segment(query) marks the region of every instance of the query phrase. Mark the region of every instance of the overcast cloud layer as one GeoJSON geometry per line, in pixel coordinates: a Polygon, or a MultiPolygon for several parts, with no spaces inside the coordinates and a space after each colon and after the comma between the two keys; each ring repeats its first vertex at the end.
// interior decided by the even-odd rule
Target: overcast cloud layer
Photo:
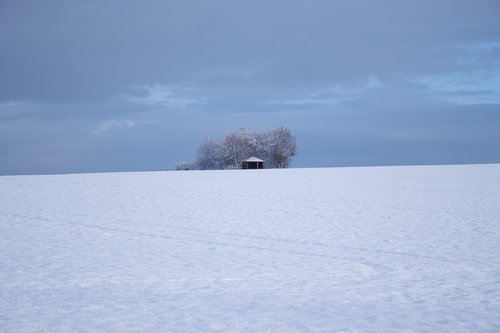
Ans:
{"type": "Polygon", "coordinates": [[[0,9],[0,174],[44,173],[172,169],[176,162],[192,159],[199,143],[207,136],[220,139],[227,131],[244,127],[256,131],[282,126],[288,126],[297,136],[300,151],[294,163],[295,167],[361,165],[471,163],[500,162],[500,1],[320,1],[316,0],[292,1],[184,1],[1,1],[0,9]]]}

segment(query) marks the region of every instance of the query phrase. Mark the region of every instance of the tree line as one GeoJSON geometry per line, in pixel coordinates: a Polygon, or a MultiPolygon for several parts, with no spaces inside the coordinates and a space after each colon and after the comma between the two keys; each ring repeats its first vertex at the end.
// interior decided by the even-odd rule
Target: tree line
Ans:
{"type": "Polygon", "coordinates": [[[176,169],[179,170],[205,170],[228,169],[237,169],[241,168],[242,162],[248,158],[254,156],[263,160],[266,168],[287,168],[290,164],[297,151],[297,146],[295,137],[289,129],[284,127],[280,127],[261,133],[254,133],[244,129],[227,133],[223,139],[219,142],[207,137],[200,145],[197,151],[195,161],[191,163],[178,163],[176,169]]]}

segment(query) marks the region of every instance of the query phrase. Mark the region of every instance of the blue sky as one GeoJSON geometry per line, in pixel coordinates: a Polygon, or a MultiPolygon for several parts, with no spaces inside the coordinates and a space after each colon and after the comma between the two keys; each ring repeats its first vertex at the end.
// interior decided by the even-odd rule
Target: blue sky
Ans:
{"type": "Polygon", "coordinates": [[[205,137],[220,138],[228,131],[243,128],[259,131],[281,126],[289,127],[296,135],[299,148],[293,167],[369,165],[500,163],[500,1],[375,1],[240,1],[236,0],[212,1],[5,1],[0,4],[0,174],[18,174],[173,169],[176,162],[193,160],[198,145],[205,137]]]}

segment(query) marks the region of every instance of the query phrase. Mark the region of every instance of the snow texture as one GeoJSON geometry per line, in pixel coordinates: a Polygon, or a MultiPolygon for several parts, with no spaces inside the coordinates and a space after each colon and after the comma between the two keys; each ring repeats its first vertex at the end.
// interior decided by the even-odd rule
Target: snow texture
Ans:
{"type": "Polygon", "coordinates": [[[0,332],[459,332],[500,332],[500,165],[464,165],[459,166],[439,166],[163,172],[56,175],[44,176],[0,176],[0,332]]]}
{"type": "Polygon", "coordinates": [[[264,161],[256,157],[253,156],[245,160],[247,162],[264,162],[264,161]]]}

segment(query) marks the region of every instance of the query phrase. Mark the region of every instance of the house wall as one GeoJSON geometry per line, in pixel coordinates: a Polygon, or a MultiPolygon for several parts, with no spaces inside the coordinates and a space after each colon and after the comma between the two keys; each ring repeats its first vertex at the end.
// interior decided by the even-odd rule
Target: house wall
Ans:
{"type": "Polygon", "coordinates": [[[243,162],[242,165],[242,169],[263,169],[263,162],[243,162]]]}

